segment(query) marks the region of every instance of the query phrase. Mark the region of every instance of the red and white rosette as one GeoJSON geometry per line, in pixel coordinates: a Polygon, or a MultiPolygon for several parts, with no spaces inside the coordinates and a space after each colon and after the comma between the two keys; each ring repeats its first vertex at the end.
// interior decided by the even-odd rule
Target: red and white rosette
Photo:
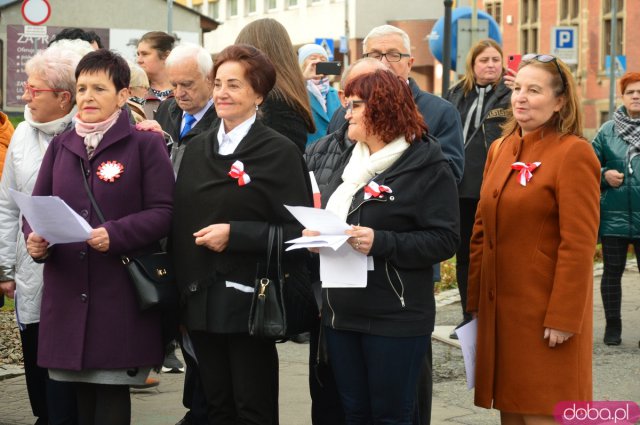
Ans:
{"type": "Polygon", "coordinates": [[[541,164],[541,162],[526,163],[520,162],[516,162],[511,165],[511,169],[519,171],[518,181],[521,185],[526,187],[527,183],[532,179],[533,175],[533,171],[537,169],[541,164]]]}
{"type": "Polygon", "coordinates": [[[96,173],[101,180],[112,183],[121,176],[124,171],[124,165],[116,161],[107,161],[101,163],[96,173]]]}
{"type": "Polygon", "coordinates": [[[237,160],[232,165],[228,175],[233,178],[238,180],[238,185],[243,186],[247,184],[251,181],[250,177],[244,170],[244,165],[241,161],[237,160]]]}
{"type": "Polygon", "coordinates": [[[390,187],[384,185],[380,185],[373,181],[371,181],[364,189],[364,200],[372,198],[370,197],[379,198],[384,193],[393,193],[390,187]]]}

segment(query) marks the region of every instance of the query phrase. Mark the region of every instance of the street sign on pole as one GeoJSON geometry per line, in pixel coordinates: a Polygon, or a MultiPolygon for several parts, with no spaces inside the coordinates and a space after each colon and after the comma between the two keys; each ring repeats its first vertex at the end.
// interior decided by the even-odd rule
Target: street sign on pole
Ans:
{"type": "Polygon", "coordinates": [[[315,44],[317,44],[324,48],[324,49],[327,53],[327,57],[329,61],[333,61],[334,57],[334,40],[331,38],[316,38],[315,40],[315,44]]]}
{"type": "Polygon", "coordinates": [[[24,0],[22,5],[21,12],[23,17],[29,24],[34,25],[41,25],[45,23],[49,18],[51,14],[51,7],[48,0],[24,0]]]}
{"type": "MultiPolygon", "coordinates": [[[[614,64],[615,68],[614,71],[617,78],[621,77],[626,71],[627,66],[626,55],[617,55],[614,64]]],[[[606,73],[610,73],[611,69],[611,56],[608,54],[605,58],[605,65],[606,73]]]]}
{"type": "Polygon", "coordinates": [[[567,64],[576,65],[578,64],[578,35],[576,27],[568,27],[552,27],[551,34],[551,38],[552,54],[563,61],[567,64]]]}

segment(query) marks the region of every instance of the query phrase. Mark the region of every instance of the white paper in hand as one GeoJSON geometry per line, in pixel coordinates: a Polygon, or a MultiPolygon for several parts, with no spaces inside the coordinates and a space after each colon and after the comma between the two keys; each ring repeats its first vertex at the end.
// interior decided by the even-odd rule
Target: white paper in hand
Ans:
{"type": "Polygon", "coordinates": [[[10,193],[34,232],[38,234],[48,241],[52,245],[59,243],[63,243],[82,242],[88,240],[92,228],[83,217],[79,215],[61,199],[56,196],[30,196],[14,190],[10,188],[10,193]]]}
{"type": "Polygon", "coordinates": [[[470,389],[474,388],[475,384],[476,351],[477,335],[477,319],[474,319],[465,325],[455,330],[460,343],[463,355],[467,380],[467,388],[470,389]]]}

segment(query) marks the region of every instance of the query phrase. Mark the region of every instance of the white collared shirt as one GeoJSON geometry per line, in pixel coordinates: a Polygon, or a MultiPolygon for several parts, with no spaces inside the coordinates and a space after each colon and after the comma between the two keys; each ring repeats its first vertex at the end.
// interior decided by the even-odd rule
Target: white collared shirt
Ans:
{"type": "Polygon", "coordinates": [[[253,114],[250,118],[237,126],[227,134],[225,131],[224,126],[224,122],[221,122],[217,136],[219,147],[218,153],[221,155],[228,155],[234,152],[239,144],[246,135],[253,124],[256,120],[256,114],[253,114]]]}
{"type": "MultiPolygon", "coordinates": [[[[209,100],[205,106],[199,111],[195,114],[193,114],[193,118],[194,117],[196,121],[193,123],[191,128],[195,127],[197,124],[202,118],[208,110],[211,106],[212,108],[213,103],[212,99],[209,99],[209,100]]],[[[185,116],[186,112],[183,111],[182,115],[181,128],[180,126],[181,133],[186,123],[185,116]]]]}

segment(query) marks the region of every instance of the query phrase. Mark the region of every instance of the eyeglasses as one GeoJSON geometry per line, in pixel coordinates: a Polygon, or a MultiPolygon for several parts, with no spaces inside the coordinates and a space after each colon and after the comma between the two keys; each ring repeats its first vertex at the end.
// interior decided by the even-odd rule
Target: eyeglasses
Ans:
{"type": "Polygon", "coordinates": [[[367,102],[363,100],[352,100],[348,102],[345,108],[347,114],[351,114],[353,111],[355,105],[359,105],[364,104],[367,102]]]}
{"type": "Polygon", "coordinates": [[[535,60],[542,63],[546,63],[553,62],[556,66],[558,72],[561,78],[562,83],[563,87],[563,94],[567,89],[567,82],[566,78],[559,65],[556,57],[552,55],[531,53],[532,54],[527,54],[522,56],[522,61],[530,61],[535,60]]]}
{"type": "Polygon", "coordinates": [[[39,92],[65,92],[69,90],[59,89],[39,89],[31,87],[26,81],[22,85],[25,92],[28,92],[31,98],[35,98],[39,92]]]}
{"type": "Polygon", "coordinates": [[[381,61],[383,57],[389,62],[399,62],[402,58],[412,56],[409,54],[394,52],[381,53],[379,52],[370,52],[363,55],[366,58],[373,58],[381,61]]]}

